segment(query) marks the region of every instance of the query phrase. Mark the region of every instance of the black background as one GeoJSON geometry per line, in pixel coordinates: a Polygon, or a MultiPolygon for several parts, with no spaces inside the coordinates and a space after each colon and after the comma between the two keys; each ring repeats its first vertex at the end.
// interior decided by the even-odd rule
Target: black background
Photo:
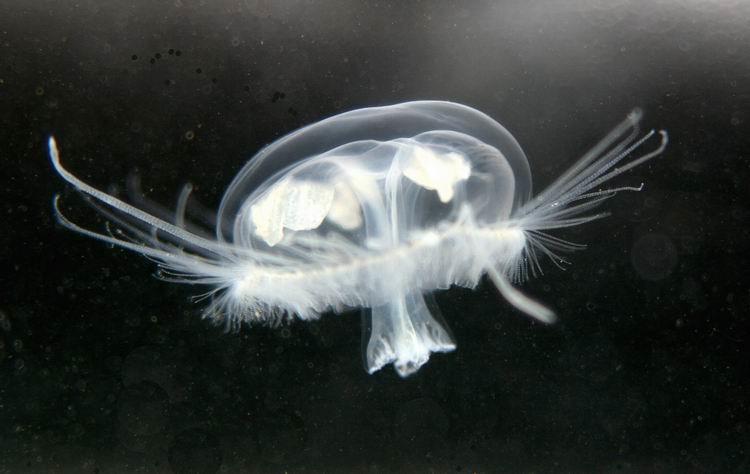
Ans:
{"type": "Polygon", "coordinates": [[[516,2],[166,1],[27,1],[0,3],[0,139],[2,224],[0,238],[0,472],[427,472],[750,472],[748,225],[748,157],[750,8],[746,2],[639,2],[603,0],[516,2]],[[148,196],[171,207],[183,182],[193,182],[200,201],[214,208],[234,173],[262,146],[300,126],[346,110],[416,99],[448,99],[478,108],[508,127],[528,154],[536,189],[552,180],[636,105],[646,110],[645,127],[668,128],[672,142],[664,155],[617,181],[617,185],[647,183],[642,193],[625,193],[607,203],[611,217],[559,235],[590,244],[565,272],[553,268],[523,288],[557,310],[561,322],[551,327],[539,326],[508,306],[487,282],[474,291],[454,289],[435,295],[459,345],[455,353],[434,356],[415,376],[402,381],[390,367],[370,376],[361,368],[359,315],[351,313],[279,328],[251,327],[230,335],[199,318],[201,305],[188,300],[198,289],[158,281],[150,261],[59,229],[50,211],[53,194],[62,192],[65,211],[78,222],[96,227],[102,223],[51,171],[45,149],[46,136],[56,134],[66,166],[96,186],[120,185],[133,170],[140,174],[148,196]]]}

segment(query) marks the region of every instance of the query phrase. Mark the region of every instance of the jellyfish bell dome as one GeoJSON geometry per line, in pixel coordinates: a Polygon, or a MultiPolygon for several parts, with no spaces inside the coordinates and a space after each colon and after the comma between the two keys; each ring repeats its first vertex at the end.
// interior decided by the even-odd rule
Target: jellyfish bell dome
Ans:
{"type": "MultiPolygon", "coordinates": [[[[220,204],[217,222],[217,235],[220,240],[250,245],[252,240],[248,233],[250,205],[280,182],[295,176],[297,180],[324,186],[337,172],[330,168],[333,161],[341,167],[372,169],[388,164],[381,161],[390,159],[389,154],[412,155],[425,173],[440,174],[460,173],[461,163],[478,172],[473,175],[474,180],[462,187],[466,199],[485,202],[484,206],[474,206],[477,218],[489,219],[508,216],[531,197],[531,174],[526,156],[513,136],[500,124],[485,114],[465,105],[443,101],[414,101],[389,106],[365,108],[342,113],[292,132],[262,149],[240,170],[227,189],[220,204]],[[439,158],[430,161],[429,154],[439,158]]],[[[424,208],[423,218],[435,220],[439,215],[424,208]]],[[[339,193],[348,192],[339,184],[339,193]]],[[[288,193],[277,198],[290,198],[288,193]]]]}

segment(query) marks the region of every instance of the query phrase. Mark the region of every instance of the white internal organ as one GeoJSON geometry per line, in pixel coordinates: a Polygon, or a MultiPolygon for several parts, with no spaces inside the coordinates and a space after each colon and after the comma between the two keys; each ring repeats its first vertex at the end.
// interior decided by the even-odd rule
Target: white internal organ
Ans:
{"type": "Polygon", "coordinates": [[[313,229],[319,226],[331,208],[335,191],[331,186],[316,182],[285,179],[277,184],[257,203],[251,207],[252,219],[255,229],[255,234],[263,239],[269,246],[273,246],[282,240],[285,228],[296,231],[313,229]]]}
{"type": "MultiPolygon", "coordinates": [[[[317,229],[326,217],[344,230],[352,230],[362,226],[362,217],[359,199],[352,188],[367,190],[372,186],[373,182],[359,183],[371,180],[359,178],[356,174],[347,175],[348,181],[339,181],[332,185],[319,182],[287,178],[274,185],[251,209],[254,232],[270,246],[274,246],[284,238],[284,228],[295,231],[317,229]]],[[[465,158],[457,153],[438,154],[425,147],[415,146],[404,159],[401,170],[402,174],[413,182],[429,190],[435,190],[441,202],[446,203],[453,199],[456,184],[467,179],[471,172],[471,167],[465,158]]]]}
{"type": "Polygon", "coordinates": [[[438,154],[427,148],[419,146],[410,148],[411,153],[406,158],[402,168],[402,174],[415,183],[429,190],[435,190],[441,202],[446,203],[454,197],[454,188],[456,184],[469,178],[471,171],[471,167],[465,158],[459,154],[453,152],[442,154],[438,154]]]}
{"type": "Polygon", "coordinates": [[[284,228],[295,231],[317,229],[326,217],[344,230],[352,230],[361,226],[363,221],[359,201],[349,184],[339,181],[333,186],[319,182],[290,179],[283,180],[272,187],[270,191],[251,207],[252,221],[255,227],[254,233],[270,246],[274,246],[284,238],[284,228]]]}
{"type": "Polygon", "coordinates": [[[359,228],[362,224],[363,220],[359,201],[356,195],[352,190],[352,186],[341,181],[334,186],[334,198],[327,216],[328,219],[343,229],[348,230],[353,230],[359,228]]]}

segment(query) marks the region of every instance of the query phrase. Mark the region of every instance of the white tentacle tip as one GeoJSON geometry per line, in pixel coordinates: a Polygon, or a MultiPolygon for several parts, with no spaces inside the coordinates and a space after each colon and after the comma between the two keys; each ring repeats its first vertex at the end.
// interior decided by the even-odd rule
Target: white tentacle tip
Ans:
{"type": "Polygon", "coordinates": [[[54,136],[50,136],[48,140],[48,148],[50,157],[53,161],[54,162],[58,162],[59,160],[59,154],[57,144],[55,139],[54,136]]]}

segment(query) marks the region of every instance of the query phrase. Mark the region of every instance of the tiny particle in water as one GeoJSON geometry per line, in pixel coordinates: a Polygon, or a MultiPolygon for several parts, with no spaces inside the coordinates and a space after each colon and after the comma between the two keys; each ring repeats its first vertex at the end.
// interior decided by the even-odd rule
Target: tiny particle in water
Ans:
{"type": "Polygon", "coordinates": [[[244,85],[244,90],[247,92],[251,91],[250,90],[250,86],[246,85],[245,87],[244,85]]]}
{"type": "Polygon", "coordinates": [[[192,140],[193,140],[194,136],[195,136],[193,131],[192,130],[188,130],[184,135],[185,139],[189,141],[192,140]]]}
{"type": "Polygon", "coordinates": [[[202,73],[202,69],[200,68],[198,68],[194,71],[198,74],[201,74],[202,73]]]}
{"type": "Polygon", "coordinates": [[[169,56],[170,55],[173,55],[175,51],[173,51],[175,50],[170,48],[168,51],[169,56]]]}
{"type": "Polygon", "coordinates": [[[216,84],[218,82],[217,78],[213,78],[211,79],[212,83],[216,84]]]}
{"type": "Polygon", "coordinates": [[[164,81],[165,85],[168,86],[171,84],[171,80],[168,79],[164,81]]]}
{"type": "Polygon", "coordinates": [[[155,59],[154,58],[150,58],[150,63],[153,64],[155,63],[155,59]]]}
{"type": "Polygon", "coordinates": [[[176,50],[175,53],[176,56],[181,56],[181,54],[182,54],[180,50],[176,50]]]}
{"type": "Polygon", "coordinates": [[[38,96],[42,96],[44,93],[44,89],[42,86],[38,86],[35,90],[36,95],[38,96]]]}
{"type": "Polygon", "coordinates": [[[156,59],[161,59],[161,55],[160,53],[156,53],[155,56],[156,59]]]}
{"type": "Polygon", "coordinates": [[[134,54],[131,56],[131,60],[135,61],[136,60],[138,59],[138,56],[134,54]]]}

